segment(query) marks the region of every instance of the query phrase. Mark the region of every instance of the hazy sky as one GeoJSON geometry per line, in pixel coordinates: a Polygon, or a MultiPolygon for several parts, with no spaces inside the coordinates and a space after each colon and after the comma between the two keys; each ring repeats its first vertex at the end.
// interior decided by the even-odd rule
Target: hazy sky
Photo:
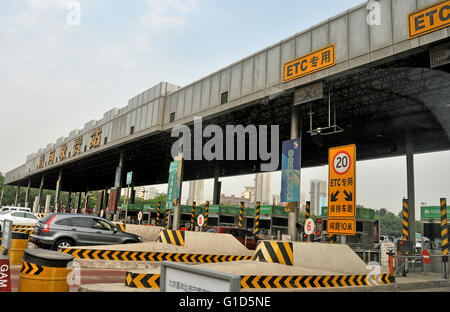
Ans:
{"type": "MultiPolygon", "coordinates": [[[[81,11],[80,26],[67,25],[67,17],[72,11],[67,9],[68,0],[0,0],[0,100],[1,106],[0,171],[8,171],[24,163],[27,156],[93,119],[99,119],[111,108],[125,106],[130,98],[161,81],[165,81],[182,86],[192,82],[362,2],[358,0],[283,0],[238,0],[217,1],[211,0],[79,0],[81,11]]],[[[402,198],[406,195],[406,166],[404,157],[357,163],[358,202],[372,208],[385,207],[392,211],[400,211],[402,198]],[[379,184],[381,175],[384,183],[379,184]]],[[[440,196],[450,197],[450,152],[416,156],[416,201],[437,204],[440,196]]],[[[253,185],[253,175],[244,177],[223,179],[222,193],[240,195],[244,185],[253,185]]],[[[302,190],[309,200],[309,183],[312,178],[327,179],[327,167],[302,170],[302,190]]],[[[280,173],[273,173],[271,193],[280,192],[280,173]]],[[[204,192],[212,195],[212,184],[209,179],[204,192]]]]}

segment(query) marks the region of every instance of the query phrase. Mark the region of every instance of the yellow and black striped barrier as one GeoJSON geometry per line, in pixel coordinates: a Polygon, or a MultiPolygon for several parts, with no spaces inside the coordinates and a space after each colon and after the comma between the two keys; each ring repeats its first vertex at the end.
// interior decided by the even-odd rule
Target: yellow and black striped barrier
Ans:
{"type": "Polygon", "coordinates": [[[156,224],[156,226],[160,226],[161,225],[160,220],[160,214],[161,202],[158,202],[157,209],[156,224]]]}
{"type": "Polygon", "coordinates": [[[258,244],[254,257],[254,260],[264,262],[285,264],[286,265],[293,265],[293,246],[292,242],[267,241],[263,241],[258,244]]]}
{"type": "Polygon", "coordinates": [[[306,201],[305,217],[305,223],[306,221],[306,220],[310,218],[310,201],[306,201]]]}
{"type": "Polygon", "coordinates": [[[259,234],[260,222],[260,202],[257,202],[256,205],[255,215],[255,219],[254,234],[257,235],[259,234]]]}
{"type": "Polygon", "coordinates": [[[185,244],[185,231],[175,230],[177,231],[171,230],[161,230],[158,236],[158,242],[180,246],[184,246],[185,244]]]}
{"type": "Polygon", "coordinates": [[[167,261],[183,263],[213,263],[237,261],[252,260],[252,256],[223,255],[201,254],[179,253],[155,252],[132,251],[114,250],[82,249],[70,248],[63,248],[59,250],[62,253],[71,255],[76,259],[98,260],[117,261],[143,261],[156,262],[167,261]]]}
{"type": "Polygon", "coordinates": [[[408,220],[409,216],[408,211],[408,201],[407,199],[403,199],[402,221],[402,240],[408,240],[409,234],[409,225],[408,220]]]}
{"type": "Polygon", "coordinates": [[[46,214],[44,213],[37,213],[36,215],[41,219],[43,219],[44,218],[46,214]]]}
{"type": "MultiPolygon", "coordinates": [[[[298,276],[292,275],[280,276],[275,275],[271,276],[249,275],[242,275],[240,284],[242,289],[277,289],[320,288],[336,288],[345,287],[368,286],[388,285],[393,283],[389,278],[389,274],[376,274],[372,275],[322,275],[316,276],[310,275],[298,276]]],[[[126,275],[125,285],[129,287],[135,288],[160,289],[160,274],[156,273],[152,274],[127,272],[126,275]]]]}
{"type": "MultiPolygon", "coordinates": [[[[305,214],[305,223],[304,223],[306,226],[306,222],[310,217],[310,201],[306,201],[305,214]]],[[[309,236],[306,234],[304,234],[303,238],[309,241],[309,236]]]]}
{"type": "Polygon", "coordinates": [[[377,274],[373,275],[341,275],[331,276],[327,275],[311,276],[313,275],[305,276],[241,276],[241,288],[249,289],[253,289],[302,288],[333,288],[357,286],[373,286],[391,284],[389,278],[389,274],[377,274]]]}
{"type": "Polygon", "coordinates": [[[170,210],[168,209],[166,209],[165,214],[165,219],[164,228],[168,229],[168,223],[170,214],[170,210]]]}
{"type": "Polygon", "coordinates": [[[330,234],[328,237],[328,242],[329,244],[333,244],[335,243],[336,235],[334,234],[330,234]]]}
{"type": "Polygon", "coordinates": [[[441,246],[442,250],[443,262],[448,262],[448,235],[447,214],[447,207],[446,198],[441,198],[440,201],[441,222],[441,246]]]}
{"type": "Polygon", "coordinates": [[[243,227],[243,223],[244,207],[244,202],[240,202],[240,207],[238,221],[239,219],[238,223],[238,227],[241,228],[243,227]]]}
{"type": "Polygon", "coordinates": [[[209,212],[209,201],[206,201],[206,203],[204,215],[204,221],[203,228],[206,228],[207,227],[209,212]]]}
{"type": "Polygon", "coordinates": [[[24,254],[24,259],[20,273],[19,292],[68,292],[70,287],[67,282],[67,277],[71,270],[69,263],[73,260],[72,256],[46,250],[38,249],[27,249],[24,254]]]}
{"type": "Polygon", "coordinates": [[[24,261],[20,272],[24,274],[37,276],[41,274],[42,271],[43,273],[44,267],[42,266],[31,263],[26,262],[28,261],[24,261]]]}
{"type": "Polygon", "coordinates": [[[25,233],[31,235],[34,233],[34,226],[20,225],[13,225],[12,230],[14,232],[21,233],[25,233]]]}
{"type": "Polygon", "coordinates": [[[144,288],[159,289],[160,287],[160,275],[159,273],[153,274],[143,274],[139,273],[127,272],[126,275],[125,281],[125,285],[132,288],[144,288]]]}
{"type": "Polygon", "coordinates": [[[118,222],[113,222],[116,226],[120,228],[122,232],[126,232],[126,225],[124,223],[118,222]]]}
{"type": "Polygon", "coordinates": [[[190,226],[190,230],[193,231],[195,230],[195,217],[196,203],[194,200],[192,204],[191,219],[190,226]]]}

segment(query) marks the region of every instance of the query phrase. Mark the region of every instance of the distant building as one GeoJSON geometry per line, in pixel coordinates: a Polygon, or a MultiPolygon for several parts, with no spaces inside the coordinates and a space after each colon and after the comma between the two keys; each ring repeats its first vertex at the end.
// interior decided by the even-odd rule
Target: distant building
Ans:
{"type": "Polygon", "coordinates": [[[258,201],[262,204],[271,204],[271,199],[272,201],[270,189],[271,181],[271,173],[267,172],[265,173],[259,173],[255,175],[255,202],[259,202],[258,201]]]}
{"type": "Polygon", "coordinates": [[[246,186],[244,187],[244,191],[241,195],[241,197],[242,197],[249,200],[250,203],[254,203],[255,201],[255,187],[253,186],[246,186]]]}
{"type": "Polygon", "coordinates": [[[187,205],[192,205],[194,201],[195,201],[198,206],[204,202],[203,196],[204,192],[204,180],[196,180],[194,181],[190,181],[189,184],[189,194],[187,199],[186,202],[187,205]]]}
{"type": "Polygon", "coordinates": [[[252,203],[250,199],[249,198],[241,197],[237,197],[234,195],[226,196],[223,194],[221,194],[220,199],[220,201],[221,205],[238,206],[239,206],[241,202],[244,202],[244,206],[246,207],[250,207],[252,203]]]}
{"type": "Polygon", "coordinates": [[[310,200],[311,204],[311,214],[316,215],[320,215],[321,213],[321,208],[327,200],[327,182],[322,180],[318,180],[314,179],[316,180],[311,180],[310,200]]]}
{"type": "Polygon", "coordinates": [[[136,193],[135,196],[136,198],[140,198],[146,200],[148,200],[156,198],[159,194],[157,188],[153,187],[139,187],[135,188],[136,193]]]}
{"type": "Polygon", "coordinates": [[[280,199],[280,195],[278,194],[273,194],[272,197],[272,202],[271,204],[275,205],[279,205],[281,204],[280,199]]]}

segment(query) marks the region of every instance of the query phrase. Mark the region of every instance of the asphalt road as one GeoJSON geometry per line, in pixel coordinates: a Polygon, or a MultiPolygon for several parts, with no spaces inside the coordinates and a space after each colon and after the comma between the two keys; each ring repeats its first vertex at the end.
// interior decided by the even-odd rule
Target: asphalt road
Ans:
{"type": "Polygon", "coordinates": [[[443,288],[433,288],[427,289],[413,290],[407,291],[410,292],[450,292],[450,287],[447,287],[443,288]]]}

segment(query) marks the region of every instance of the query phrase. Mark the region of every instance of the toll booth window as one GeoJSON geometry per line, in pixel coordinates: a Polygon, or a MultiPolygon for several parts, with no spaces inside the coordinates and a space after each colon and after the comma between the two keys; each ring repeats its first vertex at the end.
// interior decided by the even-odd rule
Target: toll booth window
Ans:
{"type": "Polygon", "coordinates": [[[172,112],[170,115],[170,123],[174,122],[175,120],[175,112],[172,112]]]}
{"type": "Polygon", "coordinates": [[[133,125],[130,129],[130,135],[133,135],[134,134],[134,130],[135,128],[133,125]]]}
{"type": "Polygon", "coordinates": [[[221,95],[221,105],[228,103],[228,91],[223,93],[221,95]]]}
{"type": "Polygon", "coordinates": [[[286,218],[279,218],[273,217],[272,220],[273,225],[276,226],[280,226],[287,227],[288,225],[288,219],[286,218]]]}
{"type": "Polygon", "coordinates": [[[218,222],[223,223],[230,224],[234,224],[235,218],[232,216],[225,216],[221,215],[220,217],[219,215],[220,221],[218,222]]]}
{"type": "Polygon", "coordinates": [[[363,232],[363,222],[357,221],[356,224],[356,232],[363,232]]]}
{"type": "Polygon", "coordinates": [[[108,138],[106,136],[104,139],[104,145],[108,143],[107,142],[108,138]]]}

